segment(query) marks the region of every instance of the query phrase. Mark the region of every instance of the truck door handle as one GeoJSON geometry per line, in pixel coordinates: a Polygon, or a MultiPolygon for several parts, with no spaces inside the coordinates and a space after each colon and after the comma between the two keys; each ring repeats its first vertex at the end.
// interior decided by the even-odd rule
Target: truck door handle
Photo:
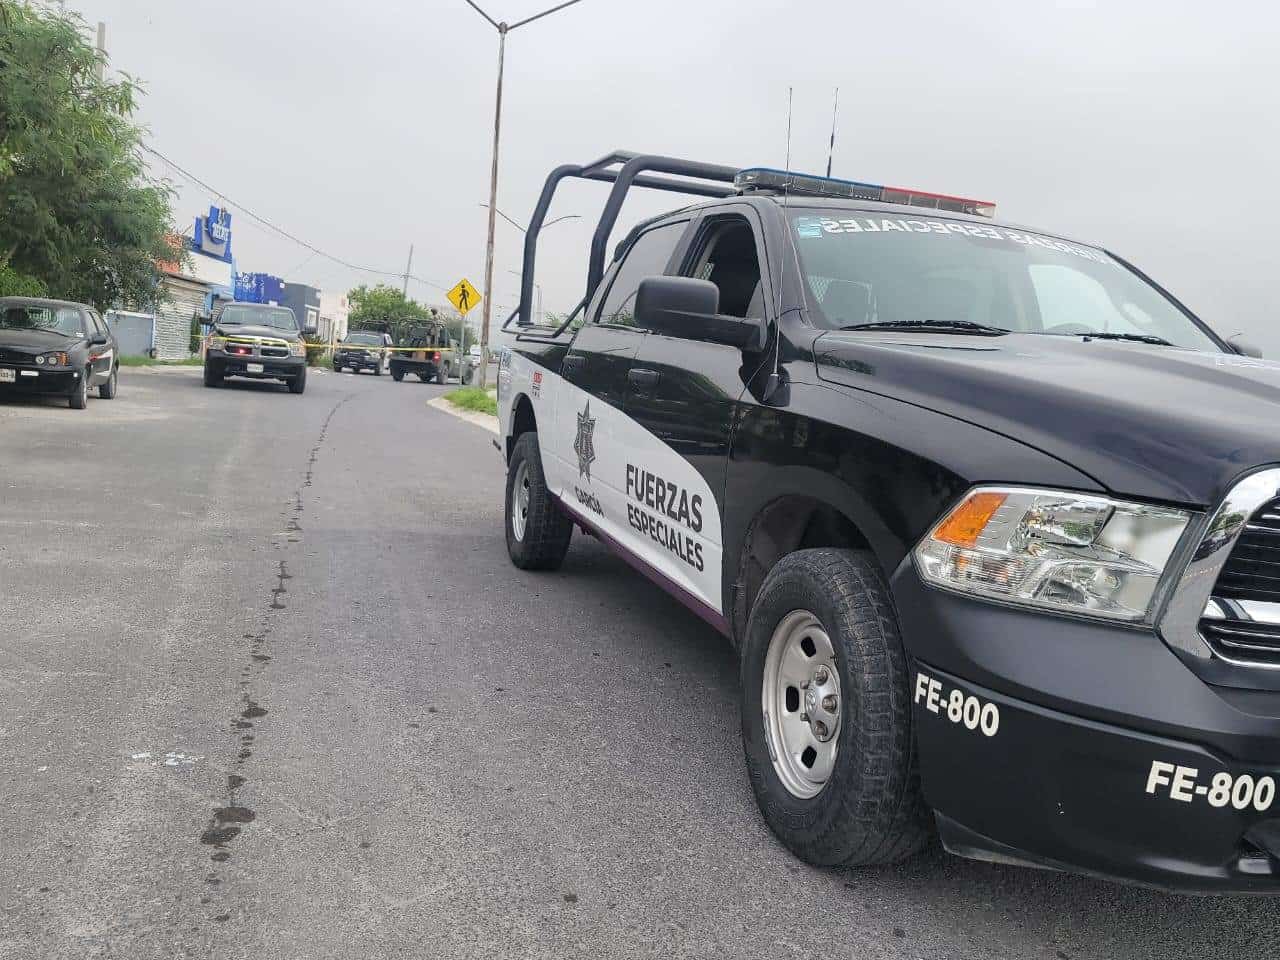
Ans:
{"type": "Polygon", "coordinates": [[[565,356],[562,362],[562,369],[569,370],[574,370],[582,368],[586,364],[586,360],[585,356],[578,354],[570,354],[565,356]]]}
{"type": "Polygon", "coordinates": [[[631,368],[628,373],[628,380],[633,384],[637,386],[649,388],[654,386],[659,382],[660,376],[659,372],[654,370],[643,368],[631,368]]]}

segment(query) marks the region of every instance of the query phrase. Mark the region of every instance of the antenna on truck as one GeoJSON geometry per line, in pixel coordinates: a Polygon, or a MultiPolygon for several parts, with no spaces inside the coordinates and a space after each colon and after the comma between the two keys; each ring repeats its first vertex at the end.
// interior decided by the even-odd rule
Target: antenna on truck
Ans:
{"type": "Polygon", "coordinates": [[[830,137],[828,162],[826,170],[826,175],[829,179],[832,175],[832,165],[838,108],[838,87],[834,88],[833,103],[833,111],[831,131],[830,137]]]}

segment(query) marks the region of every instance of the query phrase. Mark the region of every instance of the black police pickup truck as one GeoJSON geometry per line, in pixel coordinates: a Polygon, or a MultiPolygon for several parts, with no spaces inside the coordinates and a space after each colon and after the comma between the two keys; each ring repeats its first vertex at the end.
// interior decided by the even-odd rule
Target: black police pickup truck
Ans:
{"type": "Polygon", "coordinates": [[[283,381],[294,395],[305,391],[307,366],[304,334],[315,332],[311,329],[299,329],[294,311],[290,307],[253,303],[227,303],[218,310],[205,343],[203,370],[205,387],[219,387],[226,377],[243,377],[253,379],[271,379],[283,381]]]}
{"type": "Polygon", "coordinates": [[[102,399],[112,399],[117,395],[119,358],[116,342],[107,325],[96,310],[84,304],[56,300],[10,297],[0,299],[0,396],[9,393],[40,394],[66,396],[72,409],[85,409],[91,389],[96,386],[102,399]]]}
{"type": "Polygon", "coordinates": [[[935,830],[952,853],[1190,890],[1280,892],[1280,368],[1218,334],[1137,269],[1103,247],[993,220],[992,204],[907,189],[616,153],[589,165],[557,167],[545,185],[526,240],[522,295],[498,378],[507,470],[506,536],[512,562],[525,570],[558,567],[575,525],[599,538],[731,640],[741,656],[741,726],[751,783],[767,823],[792,851],[813,864],[869,864],[909,856],[935,830]],[[527,326],[539,229],[558,182],[571,176],[614,183],[592,243],[586,297],[562,328],[527,326]],[[631,185],[711,196],[712,200],[641,223],[605,262],[610,233],[631,185]]]}

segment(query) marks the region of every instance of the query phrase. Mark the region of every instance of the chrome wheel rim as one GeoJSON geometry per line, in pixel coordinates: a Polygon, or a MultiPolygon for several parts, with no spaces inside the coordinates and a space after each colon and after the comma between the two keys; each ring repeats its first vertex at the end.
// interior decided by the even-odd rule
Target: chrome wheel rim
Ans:
{"type": "Polygon", "coordinates": [[[530,497],[529,474],[527,461],[522,460],[517,467],[512,487],[511,501],[511,521],[513,535],[517,541],[523,541],[526,528],[530,497]]]}
{"type": "Polygon", "coordinates": [[[798,609],[785,616],[774,630],[766,656],[762,686],[764,729],[773,766],[784,787],[796,798],[807,799],[816,796],[829,781],[838,752],[841,729],[842,700],[834,647],[817,617],[808,611],[798,609]]]}

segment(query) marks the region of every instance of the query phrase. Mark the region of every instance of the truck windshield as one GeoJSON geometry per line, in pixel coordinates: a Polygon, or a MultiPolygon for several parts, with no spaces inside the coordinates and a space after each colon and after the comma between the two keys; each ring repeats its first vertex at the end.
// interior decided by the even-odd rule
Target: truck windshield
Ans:
{"type": "Polygon", "coordinates": [[[365,334],[355,333],[348,336],[344,342],[345,344],[361,346],[376,346],[382,344],[381,336],[377,334],[365,334]]]}
{"type": "Polygon", "coordinates": [[[49,331],[69,336],[79,335],[84,331],[79,309],[71,307],[55,307],[39,305],[0,305],[0,329],[33,330],[49,331]]]}
{"type": "Polygon", "coordinates": [[[292,308],[254,304],[229,304],[224,309],[217,322],[226,325],[254,325],[270,327],[283,330],[296,331],[298,326],[292,308]]]}
{"type": "Polygon", "coordinates": [[[1097,334],[1116,339],[1144,339],[1203,351],[1222,352],[1222,348],[1157,289],[1100,249],[1004,226],[930,217],[879,215],[863,211],[804,209],[792,213],[792,227],[818,324],[832,328],[862,325],[976,324],[1024,333],[1071,336],[1097,334]]]}

